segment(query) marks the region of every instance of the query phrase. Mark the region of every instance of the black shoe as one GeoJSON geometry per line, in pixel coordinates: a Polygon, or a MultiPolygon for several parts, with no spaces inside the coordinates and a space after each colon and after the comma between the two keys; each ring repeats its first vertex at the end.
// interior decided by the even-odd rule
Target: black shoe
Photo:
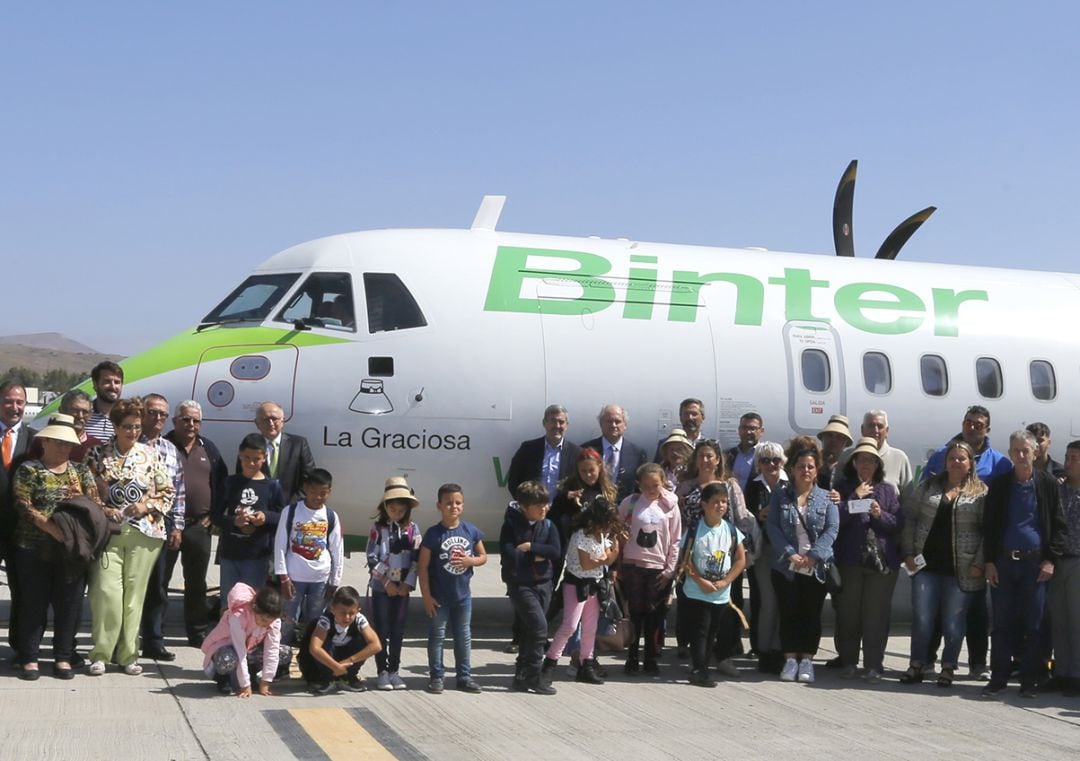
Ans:
{"type": "Polygon", "coordinates": [[[40,669],[38,668],[31,669],[24,666],[22,670],[19,673],[19,679],[26,681],[37,681],[40,677],[40,669]]]}
{"type": "Polygon", "coordinates": [[[709,688],[714,688],[717,686],[717,682],[709,676],[708,671],[694,671],[690,673],[689,681],[691,685],[709,688]]]}
{"type": "Polygon", "coordinates": [[[653,660],[646,660],[643,666],[642,671],[643,674],[654,677],[659,675],[659,666],[657,661],[653,660]]]}
{"type": "Polygon", "coordinates": [[[69,665],[68,667],[59,667],[54,663],[53,670],[53,676],[58,679],[65,680],[70,680],[74,678],[74,674],[73,667],[69,665]]]}
{"type": "Polygon", "coordinates": [[[838,656],[828,660],[825,664],[826,668],[833,669],[838,669],[843,667],[844,665],[840,656],[838,656]]]}
{"type": "Polygon", "coordinates": [[[602,679],[606,679],[608,676],[608,670],[599,663],[598,659],[595,655],[592,659],[594,670],[596,676],[602,679]]]}
{"type": "Polygon", "coordinates": [[[912,665],[899,677],[899,681],[904,684],[912,684],[921,683],[924,678],[924,672],[921,667],[912,665]]]}
{"type": "Polygon", "coordinates": [[[311,683],[309,686],[309,690],[311,694],[321,696],[335,693],[341,689],[341,684],[337,679],[322,683],[311,683]]]}
{"type": "Polygon", "coordinates": [[[603,679],[599,676],[596,670],[596,665],[594,659],[588,659],[583,662],[576,675],[575,681],[588,684],[599,685],[604,683],[603,679]]]}
{"type": "Polygon", "coordinates": [[[624,673],[631,675],[637,675],[640,671],[640,665],[637,659],[628,659],[624,666],[624,673]]]}
{"type": "Polygon", "coordinates": [[[1007,684],[1003,682],[997,682],[991,681],[982,689],[981,694],[982,697],[993,698],[999,697],[1002,692],[1006,689],[1007,684]]]}
{"type": "Polygon", "coordinates": [[[529,688],[529,685],[527,681],[519,676],[515,675],[510,687],[510,692],[528,692],[529,688]]]}
{"type": "Polygon", "coordinates": [[[341,688],[350,692],[364,692],[368,690],[363,679],[357,675],[349,674],[338,680],[341,688]]]}
{"type": "Polygon", "coordinates": [[[474,681],[471,677],[457,680],[456,690],[472,694],[478,694],[482,692],[481,686],[474,681]]]}
{"type": "Polygon", "coordinates": [[[1035,699],[1038,695],[1038,689],[1036,685],[1032,684],[1025,685],[1021,685],[1020,690],[1020,697],[1027,699],[1035,699]]]}
{"type": "Polygon", "coordinates": [[[176,654],[162,647],[160,648],[153,647],[151,648],[143,648],[142,652],[142,656],[147,659],[164,662],[173,662],[176,658],[176,654]]]}
{"type": "Polygon", "coordinates": [[[540,695],[553,695],[557,694],[557,690],[548,682],[543,679],[538,678],[528,683],[527,687],[529,692],[540,695]]]}
{"type": "Polygon", "coordinates": [[[72,669],[81,669],[86,666],[87,662],[84,656],[77,652],[73,651],[73,655],[68,659],[72,669]]]}
{"type": "Polygon", "coordinates": [[[541,675],[546,678],[550,683],[552,674],[554,673],[558,665],[558,660],[545,657],[542,664],[541,671],[541,675]]]}
{"type": "Polygon", "coordinates": [[[504,653],[511,654],[518,654],[520,645],[515,641],[511,641],[503,650],[504,653]]]}

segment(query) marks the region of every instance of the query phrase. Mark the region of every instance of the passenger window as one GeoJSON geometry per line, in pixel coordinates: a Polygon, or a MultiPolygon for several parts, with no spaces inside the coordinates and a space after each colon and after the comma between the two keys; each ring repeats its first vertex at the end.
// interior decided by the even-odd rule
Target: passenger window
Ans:
{"type": "Polygon", "coordinates": [[[387,273],[364,273],[364,280],[369,332],[374,333],[427,326],[427,322],[420,308],[410,292],[396,275],[387,273]]]}
{"type": "Polygon", "coordinates": [[[831,373],[828,355],[824,351],[817,349],[807,349],[802,352],[801,359],[801,364],[803,383],[806,390],[814,392],[825,392],[831,387],[831,373]]]}
{"type": "Polygon", "coordinates": [[[1048,401],[1056,399],[1056,376],[1052,365],[1049,361],[1035,360],[1030,363],[1030,378],[1032,393],[1037,400],[1048,401]]]}
{"type": "Polygon", "coordinates": [[[878,352],[868,352],[863,355],[863,370],[864,386],[869,393],[877,395],[884,395],[890,393],[892,389],[892,378],[890,361],[885,354],[878,352]]]}
{"type": "Polygon", "coordinates": [[[923,355],[920,360],[920,369],[923,392],[930,396],[940,397],[946,395],[948,391],[948,378],[946,362],[943,357],[936,355],[923,355]]]}
{"type": "Polygon", "coordinates": [[[978,390],[981,396],[992,399],[1000,398],[1003,394],[1003,377],[1000,363],[995,359],[987,357],[981,357],[976,360],[976,371],[978,390]]]}
{"type": "Polygon", "coordinates": [[[255,275],[249,277],[203,319],[202,324],[212,324],[226,321],[263,320],[268,316],[271,310],[299,277],[298,273],[255,275]]]}
{"type": "Polygon", "coordinates": [[[293,296],[278,316],[278,320],[291,323],[301,322],[305,325],[343,331],[355,332],[355,314],[353,305],[351,276],[346,273],[315,273],[310,275],[303,285],[293,296]]]}

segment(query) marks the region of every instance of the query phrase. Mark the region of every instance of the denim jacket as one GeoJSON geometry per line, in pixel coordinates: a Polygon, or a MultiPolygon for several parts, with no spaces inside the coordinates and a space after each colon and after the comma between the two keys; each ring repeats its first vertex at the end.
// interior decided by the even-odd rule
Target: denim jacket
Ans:
{"type": "MultiPolygon", "coordinates": [[[[790,580],[794,577],[794,572],[789,569],[789,557],[798,552],[797,528],[800,522],[794,488],[790,483],[781,482],[773,492],[771,506],[765,523],[773,552],[772,567],[790,580]]],[[[805,518],[812,547],[809,553],[817,561],[814,572],[819,581],[825,582],[825,565],[832,559],[834,542],[837,536],[839,527],[839,515],[837,506],[829,500],[827,491],[813,485],[808,496],[805,518]]]]}

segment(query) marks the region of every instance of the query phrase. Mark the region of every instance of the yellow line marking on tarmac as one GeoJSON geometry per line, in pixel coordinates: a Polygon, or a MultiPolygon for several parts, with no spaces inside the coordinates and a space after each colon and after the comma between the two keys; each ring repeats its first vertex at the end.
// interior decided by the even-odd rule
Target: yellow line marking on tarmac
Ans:
{"type": "Polygon", "coordinates": [[[344,708],[312,708],[308,709],[290,709],[289,713],[316,744],[334,761],[353,761],[359,757],[376,761],[394,761],[395,757],[371,735],[344,708]]]}

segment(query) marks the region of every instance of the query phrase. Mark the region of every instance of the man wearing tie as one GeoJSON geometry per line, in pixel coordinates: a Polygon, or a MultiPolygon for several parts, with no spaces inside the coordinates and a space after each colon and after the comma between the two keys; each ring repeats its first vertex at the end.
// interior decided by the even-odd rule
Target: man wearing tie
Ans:
{"type": "MultiPolygon", "coordinates": [[[[316,467],[307,439],[302,436],[284,433],[284,414],[282,408],[274,402],[265,402],[258,407],[255,419],[256,426],[266,441],[266,459],[262,469],[266,475],[279,481],[287,502],[292,502],[302,498],[301,488],[306,477],[316,467]]],[[[239,462],[237,462],[237,472],[239,472],[239,462]]]]}
{"type": "Polygon", "coordinates": [[[14,633],[16,629],[15,614],[18,608],[18,580],[13,559],[12,535],[17,521],[11,494],[11,478],[16,467],[25,457],[36,431],[24,423],[23,418],[26,402],[26,387],[19,381],[12,380],[0,385],[0,464],[0,557],[4,558],[11,598],[11,614],[8,627],[8,642],[14,648],[14,633]]]}
{"type": "Polygon", "coordinates": [[[629,422],[629,415],[620,405],[610,404],[602,408],[597,419],[601,430],[602,436],[584,443],[581,448],[594,450],[602,455],[604,466],[612,482],[618,488],[617,501],[620,502],[636,490],[636,473],[639,467],[648,461],[646,451],[624,438],[629,422]]]}

